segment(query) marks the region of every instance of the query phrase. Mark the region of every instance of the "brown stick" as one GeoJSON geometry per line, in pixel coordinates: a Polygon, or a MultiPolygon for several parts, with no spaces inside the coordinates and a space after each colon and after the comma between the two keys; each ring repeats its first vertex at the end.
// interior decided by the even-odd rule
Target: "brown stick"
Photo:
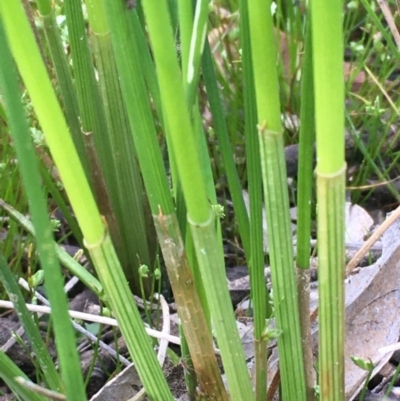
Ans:
{"type": "Polygon", "coordinates": [[[356,267],[363,257],[378,240],[391,225],[400,217],[400,206],[394,210],[391,214],[381,225],[371,236],[365,243],[357,252],[348,264],[346,268],[346,277],[351,274],[352,270],[356,267]]]}

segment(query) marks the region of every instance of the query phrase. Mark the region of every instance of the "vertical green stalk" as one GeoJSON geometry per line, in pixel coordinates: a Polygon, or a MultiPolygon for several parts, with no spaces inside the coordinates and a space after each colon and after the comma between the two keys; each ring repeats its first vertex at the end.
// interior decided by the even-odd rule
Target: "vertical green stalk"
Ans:
{"type": "Polygon", "coordinates": [[[159,80],[161,97],[164,107],[164,118],[170,132],[172,149],[176,157],[177,168],[181,182],[188,212],[188,219],[191,229],[197,257],[213,321],[215,328],[232,400],[250,400],[254,398],[249,376],[245,362],[243,349],[240,342],[235,321],[231,307],[230,297],[226,286],[225,269],[221,244],[217,240],[214,217],[207,197],[189,114],[174,44],[171,22],[168,17],[166,0],[156,1],[146,0],[142,2],[152,45],[159,80]]]}
{"type": "MultiPolygon", "coordinates": [[[[186,91],[187,103],[190,108],[195,104],[196,92],[200,70],[201,61],[207,30],[209,0],[198,0],[196,3],[194,19],[190,37],[190,41],[189,54],[182,53],[182,61],[188,64],[183,67],[183,72],[186,72],[186,75],[182,75],[186,84],[186,91]]],[[[182,51],[187,50],[185,45],[182,51]]],[[[184,42],[186,44],[187,37],[184,42]]]]}
{"type": "Polygon", "coordinates": [[[267,388],[267,347],[263,337],[268,306],[264,274],[264,260],[262,214],[262,184],[260,151],[257,128],[257,107],[255,95],[254,78],[252,67],[251,43],[248,10],[246,1],[240,1],[240,28],[242,51],[242,58],[244,78],[244,92],[246,148],[246,153],[248,176],[248,184],[250,203],[250,225],[251,245],[250,274],[252,297],[254,304],[254,326],[255,348],[255,383],[256,397],[257,401],[265,400],[267,388]]]}
{"type": "MultiPolygon", "coordinates": [[[[213,67],[213,63],[210,46],[206,43],[203,57],[202,70],[203,77],[207,93],[214,124],[214,130],[220,146],[222,158],[227,177],[229,189],[233,202],[236,217],[243,246],[247,259],[250,260],[250,245],[249,220],[243,198],[242,190],[234,159],[234,152],[230,143],[227,125],[224,116],[221,100],[221,95],[218,89],[218,85],[216,75],[213,67]]],[[[245,115],[248,117],[246,110],[245,115]]]]}
{"type": "MultiPolygon", "coordinates": [[[[208,16],[208,1],[201,0],[196,2],[193,13],[192,8],[179,2],[180,11],[179,16],[179,21],[182,28],[181,37],[182,80],[186,98],[187,105],[191,118],[192,125],[194,132],[197,150],[200,160],[202,176],[205,184],[208,199],[213,204],[217,203],[210,158],[200,112],[197,90],[199,83],[200,70],[202,57],[207,30],[208,16]],[[186,38],[182,35],[188,35],[186,38]]],[[[197,280],[196,284],[204,306],[207,311],[207,302],[201,295],[205,293],[201,286],[201,280],[197,280]]],[[[196,271],[197,262],[193,259],[192,267],[196,275],[200,276],[200,272],[196,271]]],[[[218,228],[218,235],[220,239],[220,226],[219,219],[216,223],[218,228]]],[[[186,239],[188,242],[192,240],[189,235],[186,239]]]]}
{"type": "MultiPolygon", "coordinates": [[[[186,219],[187,213],[181,182],[180,182],[175,159],[169,139],[168,127],[165,126],[166,139],[169,151],[169,158],[173,190],[175,200],[178,219],[181,229],[182,234],[185,238],[186,249],[192,270],[196,267],[194,252],[191,251],[193,247],[191,244],[192,240],[190,234],[187,233],[187,223],[186,219]]],[[[188,1],[184,2],[180,1],[177,4],[179,30],[180,50],[180,61],[182,73],[182,83],[185,85],[189,63],[188,62],[190,50],[191,37],[193,26],[193,1],[188,1]]],[[[201,286],[201,280],[196,280],[196,285],[199,290],[201,286]]],[[[201,299],[203,299],[201,291],[198,290],[201,299]]]]}
{"type": "Polygon", "coordinates": [[[198,153],[200,158],[201,167],[208,198],[213,204],[217,203],[215,188],[208,149],[198,102],[197,90],[199,83],[200,70],[202,57],[207,30],[208,18],[208,10],[209,4],[208,0],[198,0],[196,4],[193,16],[188,5],[179,4],[181,11],[186,13],[180,16],[180,25],[182,28],[181,37],[182,79],[187,101],[187,106],[192,118],[192,124],[196,137],[198,153]],[[189,36],[184,38],[184,34],[189,36]]]}
{"type": "Polygon", "coordinates": [[[318,224],[319,328],[319,372],[321,401],[340,401],[345,399],[344,384],[344,341],[345,325],[344,290],[344,217],[345,182],[344,141],[344,89],[343,66],[343,0],[334,0],[327,2],[323,0],[311,0],[311,7],[315,105],[315,117],[318,161],[316,169],[317,178],[318,224]]]}
{"type": "Polygon", "coordinates": [[[83,137],[80,127],[79,120],[79,112],[76,94],[71,75],[70,67],[68,64],[66,55],[62,43],[58,27],[54,10],[54,4],[49,0],[38,0],[37,5],[43,25],[48,47],[53,63],[54,69],[64,108],[65,116],[73,138],[75,147],[77,150],[81,161],[87,174],[88,170],[88,165],[84,148],[83,137]]]}
{"type": "Polygon", "coordinates": [[[314,368],[311,339],[310,302],[310,272],[309,270],[310,250],[311,223],[313,176],[313,157],[315,133],[314,114],[314,100],[313,81],[312,58],[311,25],[310,15],[306,20],[306,28],[304,54],[302,73],[301,92],[301,124],[299,137],[298,192],[297,207],[298,205],[297,244],[297,286],[299,302],[301,330],[307,394],[307,401],[313,401],[315,398],[314,385],[314,368]]]}
{"type": "Polygon", "coordinates": [[[271,11],[271,1],[253,0],[248,8],[249,15],[252,56],[258,116],[258,125],[265,200],[267,213],[268,237],[270,253],[273,294],[277,328],[282,330],[282,335],[278,337],[279,362],[281,371],[282,393],[282,400],[305,400],[306,398],[298,305],[293,263],[292,233],[291,234],[283,137],[279,96],[279,84],[276,66],[277,54],[271,11]]]}

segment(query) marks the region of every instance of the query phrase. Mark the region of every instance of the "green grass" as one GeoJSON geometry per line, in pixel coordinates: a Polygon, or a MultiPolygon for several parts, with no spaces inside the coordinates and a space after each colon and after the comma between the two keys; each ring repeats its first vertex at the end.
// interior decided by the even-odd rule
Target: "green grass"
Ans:
{"type": "MultiPolygon", "coordinates": [[[[265,321],[271,314],[263,277],[264,258],[272,262],[273,312],[282,335],[277,338],[281,358],[282,400],[314,400],[313,387],[309,348],[301,346],[301,335],[307,337],[307,293],[298,296],[292,267],[293,253],[287,208],[294,203],[300,208],[298,265],[307,277],[311,218],[317,194],[320,272],[340,300],[343,296],[342,270],[335,276],[331,261],[344,268],[342,236],[344,191],[348,186],[353,202],[370,207],[374,193],[359,189],[370,182],[387,182],[388,203],[398,200],[398,190],[389,182],[397,176],[398,149],[387,145],[398,138],[392,127],[398,121],[397,50],[382,15],[369,0],[347,3],[341,20],[342,3],[317,0],[311,2],[314,20],[303,2],[278,1],[271,17],[268,1],[197,1],[197,7],[188,2],[141,0],[133,10],[123,2],[87,1],[83,14],[80,0],[57,2],[41,0],[31,3],[38,34],[35,40],[18,0],[1,4],[2,50],[10,49],[19,75],[11,67],[2,69],[0,115],[0,178],[1,198],[18,212],[1,210],[2,224],[0,247],[3,269],[8,265],[16,276],[30,276],[41,266],[51,305],[61,313],[53,319],[62,371],[63,387],[56,371],[47,388],[67,394],[68,399],[83,399],[83,380],[75,394],[70,387],[78,355],[66,355],[66,344],[73,348],[76,341],[66,311],[58,259],[66,257],[54,245],[48,215],[56,206],[62,211],[75,241],[84,248],[100,282],[71,261],[62,259],[62,265],[92,288],[115,314],[146,391],[151,397],[165,401],[173,398],[146,335],[130,291],[149,296],[153,288],[158,257],[166,270],[164,286],[171,286],[181,320],[181,335],[187,339],[186,359],[191,357],[200,390],[210,398],[227,399],[214,355],[210,326],[214,327],[232,400],[265,400],[265,321]],[[230,257],[229,264],[246,264],[250,267],[256,343],[255,393],[246,367],[225,282],[224,240],[233,243],[238,256],[230,257]],[[288,197],[283,147],[300,142],[300,168],[296,186],[288,197]],[[262,198],[266,201],[270,253],[262,253],[262,198]],[[349,169],[345,178],[343,132],[345,127],[355,144],[346,155],[349,169]],[[315,183],[311,156],[315,130],[318,159],[315,183]],[[249,219],[242,198],[242,189],[248,190],[251,202],[249,219]],[[38,148],[22,146],[43,134],[46,140],[38,148]],[[227,208],[227,217],[220,219],[213,208],[218,202],[227,208]],[[351,72],[345,83],[342,78],[342,63],[345,58],[351,72]],[[27,270],[21,261],[26,250],[33,243],[27,270]],[[138,268],[146,264],[150,272],[142,283],[138,268]],[[28,212],[36,234],[22,219],[28,212]],[[337,18],[323,23],[326,13],[337,18]],[[336,210],[333,219],[326,210],[336,210]],[[339,246],[329,242],[334,235],[339,246]],[[58,171],[49,170],[54,161],[58,171]],[[47,56],[44,63],[39,48],[47,56]]],[[[321,401],[343,399],[343,365],[342,361],[343,305],[332,316],[323,314],[333,299],[321,298],[321,344],[320,375],[327,381],[325,366],[339,360],[338,370],[328,373],[336,387],[321,401]],[[323,324],[334,319],[333,334],[325,331],[323,324]]],[[[0,368],[0,376],[24,399],[40,399],[17,383],[0,368]]],[[[12,276],[2,276],[7,294],[15,292],[12,276]]],[[[190,376],[189,388],[195,388],[195,378],[190,376]]],[[[4,358],[0,366],[13,366],[4,358]]]]}

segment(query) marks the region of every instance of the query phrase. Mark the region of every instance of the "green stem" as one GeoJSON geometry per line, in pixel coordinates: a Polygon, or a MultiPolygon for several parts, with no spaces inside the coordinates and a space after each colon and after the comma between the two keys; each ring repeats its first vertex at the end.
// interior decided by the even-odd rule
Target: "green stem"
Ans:
{"type": "Polygon", "coordinates": [[[268,231],[268,239],[271,267],[271,275],[273,286],[273,296],[277,328],[284,333],[278,338],[279,361],[282,386],[282,396],[284,400],[305,400],[306,398],[298,303],[293,264],[293,252],[286,170],[284,151],[283,130],[281,122],[278,75],[276,66],[277,54],[276,40],[271,12],[271,1],[257,0],[252,0],[250,8],[248,4],[250,32],[254,79],[256,94],[261,165],[263,176],[264,196],[266,207],[268,231]]]}
{"type": "Polygon", "coordinates": [[[341,401],[345,399],[344,382],[344,338],[345,326],[344,281],[345,258],[344,249],[344,204],[345,196],[344,127],[344,104],[343,49],[343,0],[334,0],[327,2],[323,0],[311,0],[311,9],[315,113],[317,156],[317,165],[316,169],[317,181],[318,247],[319,307],[319,372],[321,401],[341,401]]]}
{"type": "Polygon", "coordinates": [[[171,26],[171,22],[168,17],[167,4],[165,0],[155,2],[151,0],[146,0],[142,2],[146,18],[159,80],[161,97],[164,108],[164,117],[170,133],[172,150],[176,156],[176,163],[188,211],[188,221],[190,225],[202,279],[207,296],[229,385],[232,399],[239,400],[252,400],[254,396],[244,358],[243,349],[240,342],[235,321],[231,307],[231,300],[226,286],[225,269],[221,243],[217,240],[214,217],[207,197],[197,149],[177,59],[171,26]]]}

